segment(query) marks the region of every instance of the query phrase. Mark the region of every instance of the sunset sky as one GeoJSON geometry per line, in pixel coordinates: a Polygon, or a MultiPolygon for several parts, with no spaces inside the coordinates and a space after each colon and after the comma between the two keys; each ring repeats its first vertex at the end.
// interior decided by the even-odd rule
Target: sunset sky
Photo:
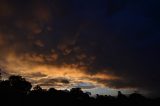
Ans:
{"type": "Polygon", "coordinates": [[[4,78],[13,74],[16,75],[20,75],[26,78],[27,80],[32,82],[33,86],[38,84],[44,88],[53,87],[59,89],[69,89],[75,87],[79,87],[86,91],[92,92],[94,94],[103,94],[116,95],[118,90],[120,90],[127,94],[136,91],[140,92],[143,94],[151,96],[160,96],[160,16],[160,1],[156,0],[0,0],[0,64],[1,72],[4,78]]]}

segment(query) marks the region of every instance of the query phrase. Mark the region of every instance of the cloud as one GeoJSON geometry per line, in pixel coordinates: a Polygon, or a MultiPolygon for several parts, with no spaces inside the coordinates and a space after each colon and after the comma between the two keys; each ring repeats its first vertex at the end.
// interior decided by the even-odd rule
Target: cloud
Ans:
{"type": "Polygon", "coordinates": [[[4,41],[4,38],[1,34],[0,39],[0,46],[2,46],[6,43],[4,41]]]}
{"type": "Polygon", "coordinates": [[[35,72],[37,73],[31,73],[24,75],[23,76],[27,78],[41,78],[46,77],[48,76],[39,72],[35,72]]]}
{"type": "Polygon", "coordinates": [[[1,49],[0,54],[0,66],[8,72],[23,74],[31,72],[36,76],[39,71],[41,74],[64,77],[62,75],[71,77],[73,81],[74,76],[78,77],[77,81],[84,77],[86,81],[96,82],[112,88],[134,88],[146,90],[158,95],[160,86],[158,82],[160,73],[159,72],[159,38],[159,21],[160,17],[159,12],[159,1],[153,0],[143,1],[145,0],[137,0],[133,1],[129,0],[102,0],[98,1],[94,0],[90,1],[82,0],[71,0],[67,1],[63,0],[47,0],[49,1],[42,0],[38,1],[28,0],[23,1],[19,0],[14,1],[7,0],[1,1],[0,12],[1,17],[0,20],[1,23],[0,28],[0,45],[1,49]]]}
{"type": "MultiPolygon", "coordinates": [[[[43,79],[41,79],[45,81],[43,82],[48,84],[49,83],[56,83],[54,82],[58,83],[69,84],[70,83],[69,80],[62,78],[56,78],[52,79],[45,79],[47,80],[43,79]]],[[[42,82],[41,80],[40,82],[42,82]]]]}
{"type": "Polygon", "coordinates": [[[98,86],[91,84],[93,83],[89,83],[81,82],[82,83],[78,83],[73,87],[78,88],[79,88],[87,90],[96,88],[98,86]]]}
{"type": "Polygon", "coordinates": [[[62,78],[45,78],[41,79],[37,81],[39,83],[37,84],[43,87],[48,87],[46,88],[50,87],[54,87],[59,89],[62,88],[63,88],[63,89],[70,84],[70,81],[68,79],[62,78]]]}

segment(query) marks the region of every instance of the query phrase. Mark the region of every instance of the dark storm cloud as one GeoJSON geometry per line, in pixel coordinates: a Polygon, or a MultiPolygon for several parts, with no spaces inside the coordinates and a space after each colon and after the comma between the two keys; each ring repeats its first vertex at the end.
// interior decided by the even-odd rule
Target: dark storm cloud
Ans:
{"type": "Polygon", "coordinates": [[[47,86],[58,87],[62,87],[70,84],[70,81],[68,79],[62,78],[44,78],[42,79],[41,79],[38,81],[40,86],[47,86]]]}
{"type": "MultiPolygon", "coordinates": [[[[159,63],[158,59],[160,58],[158,54],[159,54],[159,50],[160,46],[159,41],[159,21],[153,18],[158,17],[158,11],[160,8],[155,4],[158,3],[156,4],[160,3],[157,1],[153,1],[147,0],[149,1],[141,1],[129,2],[127,6],[122,10],[111,16],[111,23],[113,26],[112,32],[113,36],[116,36],[117,40],[116,45],[114,44],[112,45],[114,49],[112,49],[110,53],[113,53],[108,57],[109,61],[112,65],[111,66],[115,69],[115,73],[120,75],[124,77],[126,79],[122,82],[118,82],[120,83],[115,82],[111,83],[114,85],[119,84],[124,85],[122,84],[136,86],[143,89],[148,89],[152,92],[153,91],[158,91],[159,87],[160,87],[158,83],[156,82],[160,80],[157,75],[160,75],[159,71],[159,63]],[[153,11],[153,13],[150,12],[153,11]]],[[[107,51],[104,53],[108,54],[107,51]]]]}
{"type": "Polygon", "coordinates": [[[29,78],[41,78],[46,77],[48,76],[39,72],[36,73],[32,73],[25,75],[23,75],[24,77],[29,78]]]}
{"type": "Polygon", "coordinates": [[[98,81],[115,88],[134,87],[150,91],[154,93],[160,94],[158,91],[160,87],[159,80],[160,71],[159,64],[160,45],[159,40],[160,40],[159,23],[160,25],[159,1],[155,0],[98,0],[66,0],[19,0],[2,0],[0,3],[0,23],[1,21],[0,30],[0,46],[3,51],[1,53],[5,54],[6,48],[10,48],[19,55],[27,55],[25,59],[27,58],[31,61],[48,64],[60,65],[72,65],[78,67],[87,67],[87,73],[93,74],[99,72],[109,69],[111,69],[110,71],[106,71],[106,74],[111,74],[122,77],[122,80],[112,81],[98,81]]]}

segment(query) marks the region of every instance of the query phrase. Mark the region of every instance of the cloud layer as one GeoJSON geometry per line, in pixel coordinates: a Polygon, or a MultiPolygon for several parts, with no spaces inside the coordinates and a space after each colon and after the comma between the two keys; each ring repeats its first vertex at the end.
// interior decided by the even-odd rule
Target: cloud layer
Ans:
{"type": "Polygon", "coordinates": [[[66,76],[64,69],[72,69],[68,72],[71,77],[68,82],[73,86],[72,83],[76,86],[75,82],[80,86],[87,85],[83,88],[89,88],[88,85],[95,86],[91,83],[97,83],[111,88],[115,88],[119,89],[124,88],[135,88],[141,90],[147,91],[152,94],[160,94],[159,90],[160,86],[159,81],[160,70],[159,65],[160,54],[159,50],[160,46],[159,39],[160,41],[159,23],[160,25],[159,2],[156,0],[120,0],[98,0],[100,1],[92,0],[57,0],[13,0],[0,0],[0,23],[1,21],[0,30],[0,65],[5,72],[12,73],[22,74],[35,81],[35,82],[41,79],[48,78],[49,83],[50,85],[50,81],[59,83],[63,85],[63,81],[67,81],[60,78],[66,76]],[[77,79],[72,78],[75,75],[80,80],[85,76],[85,80],[78,84],[77,79]],[[59,73],[57,76],[52,73],[59,73]],[[73,70],[78,70],[75,74],[73,70]],[[80,77],[79,74],[83,74],[80,77]],[[96,76],[94,78],[90,76],[96,76]],[[86,80],[86,84],[82,84],[84,83],[86,80]]]}

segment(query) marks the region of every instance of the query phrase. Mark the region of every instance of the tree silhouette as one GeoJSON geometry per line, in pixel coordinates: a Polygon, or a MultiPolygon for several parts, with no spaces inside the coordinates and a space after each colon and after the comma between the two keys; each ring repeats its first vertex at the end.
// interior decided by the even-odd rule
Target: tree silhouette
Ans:
{"type": "Polygon", "coordinates": [[[160,105],[160,98],[155,99],[151,99],[147,98],[140,94],[135,92],[127,96],[123,94],[119,90],[117,97],[104,95],[98,95],[95,97],[91,97],[91,93],[87,92],[86,93],[80,88],[73,88],[69,91],[70,90],[57,90],[54,88],[50,88],[47,90],[46,90],[42,88],[38,85],[36,86],[31,90],[32,86],[30,82],[26,81],[25,79],[20,76],[18,76],[12,75],[14,76],[10,76],[9,79],[5,80],[1,80],[0,85],[0,105],[3,106],[10,106],[12,105],[21,106],[40,105],[38,106],[53,105],[63,105],[65,102],[65,105],[90,105],[103,106],[107,105],[112,106],[117,105],[121,106],[130,105],[160,105]]]}
{"type": "Polygon", "coordinates": [[[37,85],[32,89],[35,91],[42,91],[43,89],[38,85],[37,85]]]}
{"type": "Polygon", "coordinates": [[[27,93],[29,90],[30,92],[30,90],[32,87],[31,83],[27,81],[23,78],[20,76],[13,76],[15,75],[9,77],[10,86],[13,87],[11,88],[17,91],[27,93]]]}

